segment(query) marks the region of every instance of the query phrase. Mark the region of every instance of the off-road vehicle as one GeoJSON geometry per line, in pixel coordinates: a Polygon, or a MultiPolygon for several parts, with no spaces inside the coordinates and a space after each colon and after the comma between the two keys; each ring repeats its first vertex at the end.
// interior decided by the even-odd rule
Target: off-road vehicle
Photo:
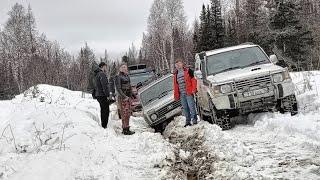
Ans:
{"type": "Polygon", "coordinates": [[[145,85],[148,81],[153,79],[155,77],[155,73],[149,68],[147,68],[147,66],[143,64],[139,64],[137,65],[132,65],[128,67],[129,71],[129,74],[131,82],[132,90],[136,98],[133,99],[132,104],[132,110],[135,112],[141,111],[142,108],[138,94],[139,89],[145,85]]]}
{"type": "MultiPolygon", "coordinates": [[[[156,77],[154,71],[150,68],[146,67],[148,66],[144,64],[136,64],[138,65],[134,65],[128,66],[130,80],[131,80],[132,91],[134,95],[134,97],[132,100],[131,108],[133,112],[137,112],[141,111],[142,108],[138,94],[139,89],[143,87],[143,86],[147,84],[151,81],[156,77]]],[[[120,119],[121,117],[119,104],[118,106],[118,115],[120,119]]]]}
{"type": "Polygon", "coordinates": [[[250,43],[242,45],[214,50],[200,53],[196,55],[195,74],[198,81],[198,92],[196,98],[199,114],[202,118],[218,125],[224,130],[232,128],[231,118],[240,115],[246,115],[253,112],[273,111],[279,111],[283,113],[289,112],[293,115],[297,114],[298,109],[294,89],[294,85],[289,74],[288,69],[275,65],[278,61],[276,55],[267,56],[267,55],[260,46],[250,43]]]}
{"type": "Polygon", "coordinates": [[[173,84],[173,74],[168,74],[158,79],[144,87],[139,91],[140,100],[142,105],[142,111],[146,122],[158,132],[163,131],[166,126],[175,116],[180,115],[182,111],[181,109],[181,105],[180,101],[174,101],[173,84]]]}

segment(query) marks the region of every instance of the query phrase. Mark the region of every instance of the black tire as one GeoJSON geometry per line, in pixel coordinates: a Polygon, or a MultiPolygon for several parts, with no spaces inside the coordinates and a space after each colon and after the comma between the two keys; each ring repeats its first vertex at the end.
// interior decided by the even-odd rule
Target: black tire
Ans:
{"type": "Polygon", "coordinates": [[[211,123],[216,124],[222,128],[222,130],[228,130],[232,129],[232,126],[231,119],[228,113],[226,112],[221,112],[217,111],[211,101],[210,103],[210,107],[211,113],[210,117],[211,123]]]}
{"type": "Polygon", "coordinates": [[[161,133],[162,134],[168,125],[171,121],[172,120],[167,120],[169,121],[166,121],[155,126],[154,128],[156,133],[161,133]]]}
{"type": "Polygon", "coordinates": [[[298,105],[295,95],[291,95],[289,96],[288,96],[284,98],[280,101],[281,105],[280,103],[279,108],[280,113],[284,114],[285,113],[291,113],[292,116],[296,115],[297,113],[298,115],[298,105]]]}

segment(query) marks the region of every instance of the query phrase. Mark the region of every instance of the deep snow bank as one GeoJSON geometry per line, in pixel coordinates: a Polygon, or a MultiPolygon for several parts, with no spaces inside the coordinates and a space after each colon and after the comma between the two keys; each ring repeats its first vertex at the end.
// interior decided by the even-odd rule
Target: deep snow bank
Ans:
{"type": "MultiPolygon", "coordinates": [[[[112,113],[109,124],[109,128],[106,130],[102,129],[99,124],[99,108],[98,103],[90,98],[90,95],[84,94],[86,98],[83,98],[83,93],[70,91],[63,88],[46,85],[38,85],[37,92],[32,88],[24,94],[18,96],[11,101],[0,101],[1,122],[0,129],[3,134],[0,140],[0,178],[9,179],[119,179],[159,179],[162,173],[160,167],[162,167],[165,159],[173,155],[170,145],[164,140],[160,134],[155,134],[152,129],[148,128],[142,118],[132,118],[132,127],[137,133],[133,136],[128,137],[121,134],[121,123],[116,117],[116,112],[112,113]]],[[[116,108],[111,106],[113,112],[116,108]]]]}

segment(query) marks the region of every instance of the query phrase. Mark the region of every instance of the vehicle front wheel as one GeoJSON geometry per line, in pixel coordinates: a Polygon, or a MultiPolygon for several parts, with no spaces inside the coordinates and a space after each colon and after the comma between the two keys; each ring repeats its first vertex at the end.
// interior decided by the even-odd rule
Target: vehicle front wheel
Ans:
{"type": "Polygon", "coordinates": [[[158,125],[154,127],[156,133],[161,133],[162,134],[165,130],[168,125],[171,121],[172,120],[168,120],[164,122],[159,124],[158,125]]]}
{"type": "Polygon", "coordinates": [[[228,130],[232,128],[231,118],[230,117],[228,113],[223,111],[224,112],[217,111],[211,101],[210,103],[210,118],[212,123],[216,124],[222,128],[222,130],[228,130]]]}
{"type": "Polygon", "coordinates": [[[201,120],[206,120],[206,118],[205,118],[201,107],[199,101],[197,97],[196,99],[197,113],[199,116],[201,120]]]}
{"type": "Polygon", "coordinates": [[[294,115],[298,114],[298,106],[297,101],[295,95],[291,95],[289,96],[288,96],[284,98],[280,101],[279,108],[280,113],[282,113],[282,114],[290,112],[293,117],[294,115]]]}

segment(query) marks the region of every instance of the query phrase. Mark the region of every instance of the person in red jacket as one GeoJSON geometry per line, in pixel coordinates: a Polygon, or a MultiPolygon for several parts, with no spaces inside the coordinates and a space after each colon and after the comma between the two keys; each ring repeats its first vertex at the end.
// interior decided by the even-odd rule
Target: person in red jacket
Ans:
{"type": "Polygon", "coordinates": [[[189,68],[185,67],[184,63],[182,58],[180,58],[176,60],[176,69],[174,73],[174,96],[176,101],[181,100],[181,102],[184,112],[184,114],[186,118],[186,122],[185,127],[190,126],[191,126],[191,122],[192,120],[193,124],[197,124],[197,118],[196,107],[195,103],[194,96],[197,91],[197,81],[194,76],[194,71],[189,68]]]}

